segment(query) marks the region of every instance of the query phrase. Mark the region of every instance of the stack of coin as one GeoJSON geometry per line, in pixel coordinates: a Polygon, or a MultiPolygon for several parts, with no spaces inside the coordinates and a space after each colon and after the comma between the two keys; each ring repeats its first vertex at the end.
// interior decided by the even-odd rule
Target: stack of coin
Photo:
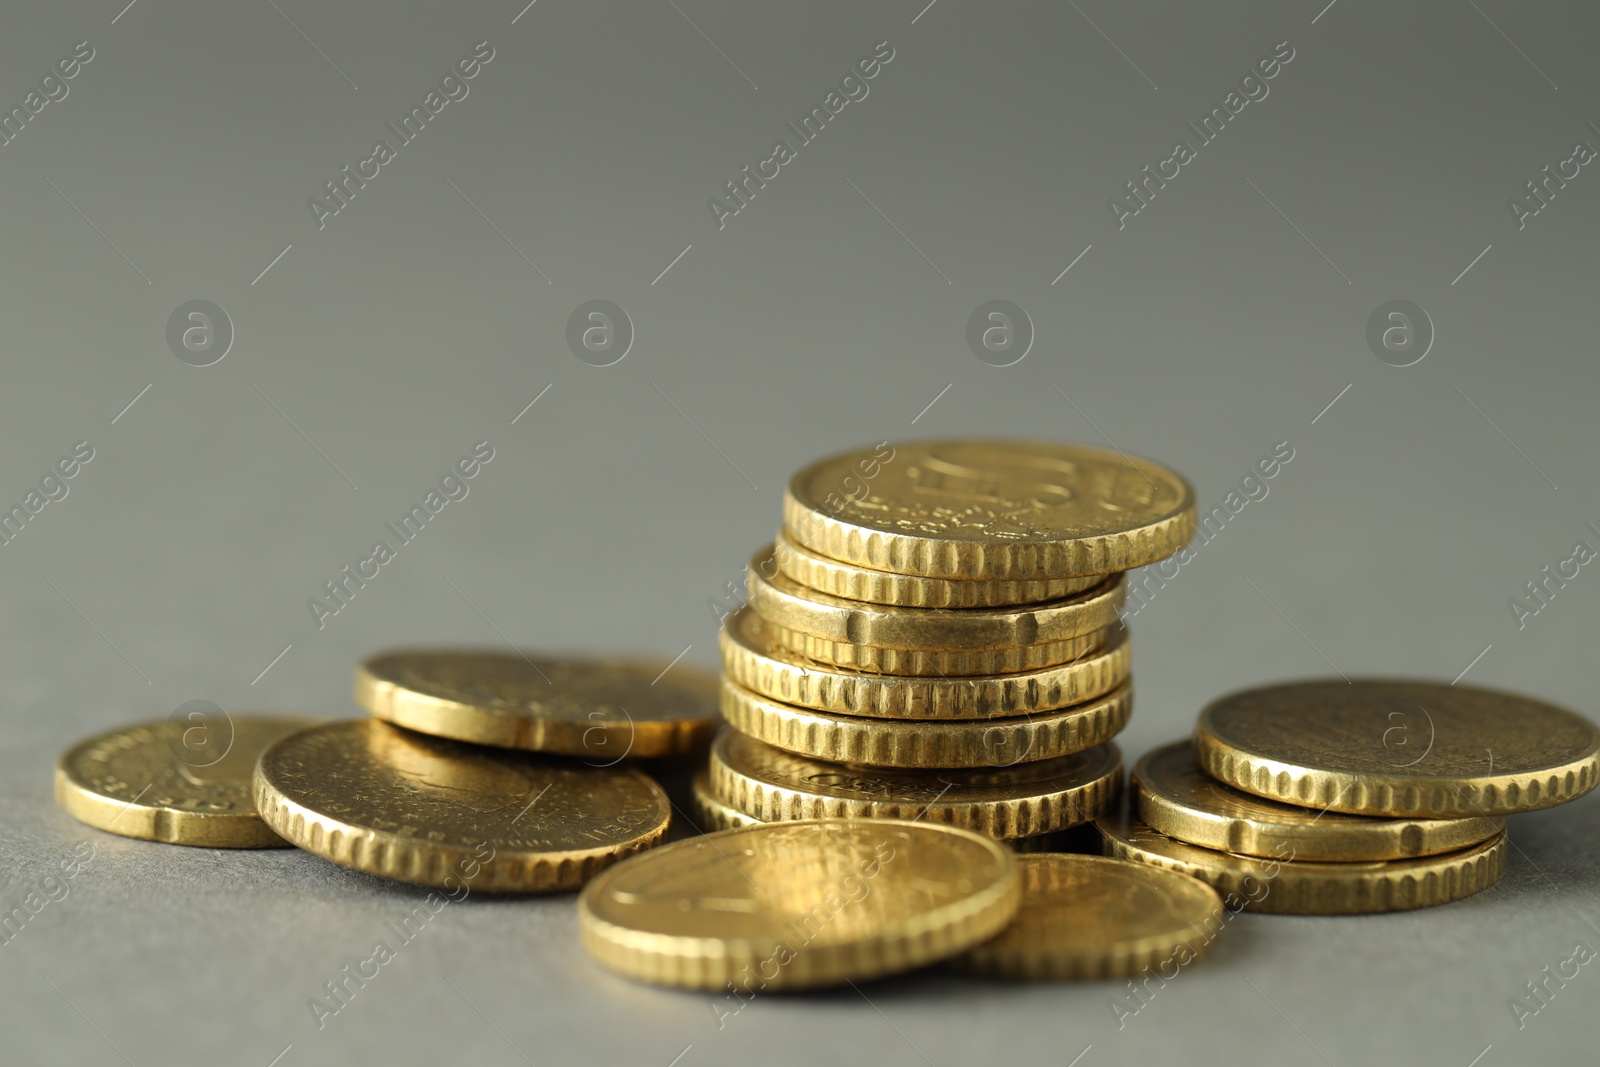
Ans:
{"type": "Polygon", "coordinates": [[[1342,914],[1401,910],[1443,903],[1476,893],[1497,881],[1507,863],[1506,817],[1570,801],[1593,789],[1600,774],[1600,728],[1565,708],[1504,692],[1424,682],[1340,679],[1269,686],[1223,696],[1202,710],[1194,737],[1150,752],[1133,768],[1133,810],[1099,822],[1108,854],[1192,874],[1222,892],[1229,907],[1290,914],[1342,914]]]}
{"type": "Polygon", "coordinates": [[[1029,846],[1040,838],[1092,820],[1110,807],[1121,779],[1121,756],[1111,741],[1131,714],[1130,641],[1119,617],[1125,594],[1124,572],[1179,552],[1194,531],[1194,494],[1184,478],[1152,462],[1081,446],[1041,442],[954,440],[878,446],[819,460],[795,474],[785,494],[782,530],[748,563],[748,603],[723,621],[721,708],[731,727],[714,741],[708,775],[696,784],[699,813],[714,828],[820,817],[881,817],[945,822],[1029,846]]]}

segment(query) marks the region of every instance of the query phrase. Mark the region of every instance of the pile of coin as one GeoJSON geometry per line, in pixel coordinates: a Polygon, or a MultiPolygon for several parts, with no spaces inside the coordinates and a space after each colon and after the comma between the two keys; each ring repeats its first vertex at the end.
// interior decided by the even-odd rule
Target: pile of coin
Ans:
{"type": "Polygon", "coordinates": [[[795,473],[786,490],[781,531],[748,562],[748,603],[723,621],[721,710],[731,726],[714,741],[708,773],[697,784],[697,810],[719,828],[818,817],[923,819],[960,826],[1031,848],[1048,835],[1088,822],[1110,809],[1122,773],[1121,755],[1112,741],[1131,713],[1130,641],[1119,617],[1125,594],[1124,572],[1181,551],[1194,530],[1195,496],[1184,478],[1150,461],[1081,446],[1036,442],[954,440],[877,446],[822,459],[795,473]]]}
{"type": "Polygon", "coordinates": [[[1190,874],[1220,890],[1231,908],[1295,914],[1347,914],[1420,908],[1466,897],[1496,882],[1508,859],[1507,815],[1563,804],[1592,790],[1600,776],[1600,729],[1573,711],[1530,698],[1466,686],[1397,681],[1336,679],[1261,687],[1224,696],[1202,710],[1193,739],[1164,746],[1144,756],[1133,769],[1133,809],[1098,823],[1108,854],[1190,874]]]}

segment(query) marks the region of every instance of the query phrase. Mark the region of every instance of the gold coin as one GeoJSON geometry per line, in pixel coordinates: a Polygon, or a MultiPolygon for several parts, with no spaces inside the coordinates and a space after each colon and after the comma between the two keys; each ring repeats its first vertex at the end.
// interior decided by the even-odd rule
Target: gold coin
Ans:
{"type": "Polygon", "coordinates": [[[716,728],[716,678],[691,666],[649,662],[538,658],[488,651],[413,650],[388,653],[369,659],[356,670],[355,700],[375,716],[424,733],[468,742],[583,757],[593,765],[607,766],[625,757],[655,757],[702,752],[716,728]]]}
{"type": "Polygon", "coordinates": [[[1287,845],[1281,858],[1248,857],[1202,848],[1166,837],[1133,818],[1111,817],[1097,822],[1111,856],[1186,873],[1207,883],[1221,893],[1230,912],[1244,908],[1270,913],[1311,915],[1352,914],[1407,910],[1440,904],[1466,897],[1492,885],[1505,870],[1509,845],[1504,833],[1465,849],[1441,855],[1377,862],[1320,862],[1299,860],[1287,845]]]}
{"type": "Polygon", "coordinates": [[[158,721],[115,730],[80,741],[61,755],[55,773],[55,796],[61,807],[78,820],[96,828],[129,837],[175,844],[216,848],[286,847],[290,845],[262,821],[251,795],[251,776],[260,752],[279,738],[316,724],[318,720],[291,716],[227,715],[221,722],[158,721]]]}
{"type": "Polygon", "coordinates": [[[1086,591],[1105,580],[1103,575],[1037,580],[976,580],[910,576],[853,566],[815,553],[796,543],[781,531],[774,542],[772,565],[762,573],[771,573],[774,568],[802,586],[845,599],[914,608],[978,608],[1028,604],[1059,599],[1086,591]]]}
{"type": "Polygon", "coordinates": [[[615,860],[657,843],[667,831],[671,805],[658,784],[631,768],[598,769],[512,750],[477,747],[407,731],[372,718],[329,723],[286,737],[262,752],[254,783],[255,799],[267,823],[290,842],[325,859],[366,872],[417,884],[493,892],[543,892],[575,889],[615,860]]]}
{"type": "Polygon", "coordinates": [[[722,691],[722,715],[736,729],[786,751],[825,760],[884,767],[917,768],[1001,767],[1060,756],[1090,748],[1110,740],[1125,727],[1132,709],[1132,689],[1129,683],[1090,703],[1020,717],[927,722],[848,717],[777,703],[724,679],[722,691]]]}
{"type": "Polygon", "coordinates": [[[1088,635],[1034,645],[970,650],[896,649],[831,640],[791,630],[764,620],[771,641],[790,652],[823,665],[849,668],[856,671],[895,676],[957,678],[1039,671],[1074,663],[1104,647],[1120,623],[1088,635]]]}
{"type": "Polygon", "coordinates": [[[1048,853],[1019,856],[1023,903],[1015,919],[999,936],[949,961],[961,970],[1010,979],[1045,980],[1127,978],[1148,969],[1184,966],[1208,952],[1215,940],[1214,929],[1221,925],[1222,900],[1212,887],[1186,874],[1103,856],[1048,853]]]}
{"type": "Polygon", "coordinates": [[[790,704],[843,715],[904,719],[968,719],[1029,715],[1094,700],[1127,681],[1131,668],[1131,642],[1125,627],[1111,627],[1104,645],[1069,663],[1021,673],[951,678],[868,675],[811,661],[779,644],[759,616],[745,607],[729,617],[719,636],[725,677],[761,695],[790,704]]]}
{"type": "Polygon", "coordinates": [[[739,993],[739,1003],[755,993],[825,986],[905,971],[945,958],[993,936],[1011,920],[1018,908],[1020,889],[1014,856],[997,842],[951,827],[878,820],[822,821],[753,826],[674,843],[623,863],[595,879],[579,898],[580,930],[586,949],[604,965],[636,979],[678,987],[739,993]]]}
{"type": "Polygon", "coordinates": [[[693,806],[699,830],[708,833],[723,830],[736,829],[763,822],[728,805],[718,798],[711,786],[708,774],[704,769],[694,777],[692,789],[693,793],[693,806]]]}
{"type": "Polygon", "coordinates": [[[1397,819],[1318,811],[1261,798],[1226,786],[1205,774],[1196,763],[1192,744],[1186,740],[1151,751],[1136,764],[1131,775],[1139,819],[1169,837],[1205,848],[1257,856],[1276,856],[1284,846],[1293,848],[1299,860],[1339,862],[1390,860],[1455,851],[1488,839],[1504,831],[1505,817],[1478,817],[1458,819],[1397,819]]]}
{"type": "Polygon", "coordinates": [[[1153,462],[1084,446],[1042,441],[945,440],[879,446],[818,460],[792,476],[784,498],[784,520],[790,539],[820,555],[860,567],[909,575],[962,579],[1039,580],[1126,571],[1163,559],[1186,545],[1195,528],[1195,495],[1183,477],[1153,462]]]}
{"type": "Polygon", "coordinates": [[[1195,734],[1197,760],[1209,775],[1251,793],[1305,807],[1383,816],[1490,816],[1542,809],[1574,799],[1592,790],[1600,776],[1600,727],[1567,709],[1518,695],[1471,687],[1407,681],[1365,680],[1305,682],[1270,686],[1230,694],[1211,703],[1201,712],[1195,734]]]}
{"type": "Polygon", "coordinates": [[[1122,769],[1121,751],[1112,743],[1053,759],[998,768],[939,770],[913,770],[851,766],[794,755],[733,730],[723,730],[713,743],[709,773],[712,790],[725,803],[766,823],[817,818],[897,818],[951,824],[1003,839],[1049,833],[1093,820],[1109,810],[1120,788],[1122,769]]]}
{"type": "Polygon", "coordinates": [[[1126,595],[1125,580],[1120,574],[1082,593],[1059,600],[1019,607],[940,609],[895,607],[849,600],[806,588],[773,568],[770,545],[753,556],[748,568],[749,605],[763,618],[782,628],[829,640],[896,649],[982,650],[1034,645],[1065,640],[1100,631],[1116,623],[1126,595]]]}

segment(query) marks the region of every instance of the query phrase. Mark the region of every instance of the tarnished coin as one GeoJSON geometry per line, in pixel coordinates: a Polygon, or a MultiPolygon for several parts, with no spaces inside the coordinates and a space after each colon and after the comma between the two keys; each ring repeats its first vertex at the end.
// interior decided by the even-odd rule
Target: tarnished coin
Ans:
{"type": "Polygon", "coordinates": [[[787,751],[824,760],[884,767],[921,768],[1002,767],[1024,762],[1048,759],[1088,749],[1111,739],[1125,727],[1132,709],[1132,689],[1129,683],[1089,703],[1018,717],[923,722],[837,715],[775,702],[725,679],[722,688],[723,717],[737,730],[787,751]]]}
{"type": "Polygon", "coordinates": [[[709,774],[712,790],[724,803],[765,822],[818,818],[895,818],[956,825],[1004,839],[1049,833],[1090,821],[1109,811],[1121,784],[1122,756],[1113,742],[1071,755],[1001,768],[942,770],[915,770],[851,766],[793,755],[733,730],[725,730],[713,742],[709,774]]]}
{"type": "Polygon", "coordinates": [[[1268,913],[1312,915],[1370,913],[1413,909],[1450,902],[1483,890],[1498,879],[1507,865],[1508,843],[1504,833],[1465,849],[1446,854],[1380,862],[1320,862],[1299,860],[1291,847],[1285,845],[1282,855],[1271,859],[1245,856],[1198,847],[1164,836],[1135,819],[1119,815],[1097,821],[1110,856],[1185,873],[1207,883],[1222,894],[1230,911],[1245,908],[1268,913]]]}
{"type": "Polygon", "coordinates": [[[871,675],[811,661],[779,644],[761,618],[747,607],[728,617],[720,636],[724,676],[752,691],[781,702],[844,715],[897,719],[982,719],[988,717],[1025,716],[1091,701],[1112,691],[1127,680],[1131,669],[1131,642],[1126,628],[1111,627],[1104,645],[1062,665],[1011,674],[958,677],[926,677],[871,675]]]}
{"type": "Polygon", "coordinates": [[[1195,761],[1192,743],[1183,740],[1152,751],[1137,762],[1132,773],[1132,786],[1139,817],[1150,827],[1170,837],[1206,848],[1257,856],[1277,856],[1284,847],[1291,847],[1299,860],[1338,862],[1390,860],[1455,851],[1494,837],[1505,830],[1505,817],[1445,819],[1386,818],[1320,811],[1264,799],[1224,785],[1203,772],[1195,761]]]}
{"type": "Polygon", "coordinates": [[[1049,980],[1120,978],[1136,975],[1147,969],[1175,970],[1207,953],[1222,922],[1223,902],[1213,888],[1186,874],[1108,857],[1048,853],[1019,856],[1023,900],[1016,919],[994,939],[953,958],[949,964],[963,970],[1010,979],[1049,980]]]}
{"type": "Polygon", "coordinates": [[[749,605],[762,617],[777,626],[825,640],[896,649],[982,650],[1034,645],[1063,641],[1100,631],[1117,623],[1126,596],[1125,579],[1120,574],[1080,593],[1058,600],[1027,606],[945,609],[895,607],[849,600],[807,588],[772,567],[772,550],[770,545],[753,556],[748,568],[749,605]]]}
{"type": "Polygon", "coordinates": [[[329,723],[284,738],[263,751],[254,780],[254,796],[265,822],[290,842],[325,859],[369,873],[424,885],[492,892],[542,892],[574,889],[615,860],[657,843],[667,831],[672,807],[661,787],[637,770],[595,767],[506,749],[483,748],[411,732],[372,718],[329,723]]]}
{"type": "Polygon", "coordinates": [[[703,770],[694,777],[692,788],[694,810],[699,830],[706,833],[755,825],[762,821],[746,814],[728,805],[715,795],[707,772],[703,770]]]}
{"type": "Polygon", "coordinates": [[[951,827],[878,820],[827,820],[758,825],[674,843],[624,862],[593,880],[579,899],[580,932],[586,949],[605,966],[637,979],[677,987],[751,994],[851,982],[908,970],[945,958],[993,936],[1016,915],[1020,892],[1015,857],[997,842],[951,827]]]}
{"type": "Polygon", "coordinates": [[[1187,543],[1195,527],[1195,496],[1183,477],[1151,461],[1084,446],[1052,442],[973,439],[887,444],[822,459],[798,471],[789,482],[784,501],[785,528],[792,540],[818,554],[860,567],[909,575],[972,580],[1042,580],[1126,571],[1166,558],[1187,543]]]}
{"type": "Polygon", "coordinates": [[[860,672],[897,676],[954,678],[1038,671],[1070,664],[1106,646],[1121,623],[1114,624],[1106,629],[1078,637],[1026,646],[960,650],[890,648],[832,640],[778,626],[766,621],[765,630],[773,642],[788,651],[826,666],[844,667],[860,672]]]}
{"type": "Polygon", "coordinates": [[[1037,603],[1071,596],[1089,589],[1103,581],[1104,575],[1019,581],[958,579],[911,576],[859,567],[822,556],[798,544],[781,531],[775,540],[772,561],[776,569],[801,585],[827,594],[852,600],[915,608],[978,608],[1037,603]]]}
{"type": "Polygon", "coordinates": [[[289,846],[261,819],[251,795],[251,777],[259,753],[275,740],[318,723],[309,717],[222,714],[218,722],[168,719],[114,730],[79,742],[60,756],[54,777],[57,803],[76,819],[96,828],[129,837],[175,844],[216,848],[257,848],[289,846]]]}
{"type": "Polygon", "coordinates": [[[1545,808],[1574,799],[1592,790],[1600,777],[1600,727],[1567,709],[1519,695],[1465,686],[1393,680],[1325,680],[1267,686],[1226,695],[1202,710],[1195,733],[1196,757],[1206,773],[1247,792],[1296,805],[1358,814],[1392,816],[1493,816],[1545,808]]]}
{"type": "Polygon", "coordinates": [[[411,650],[383,654],[369,659],[356,670],[355,699],[373,715],[423,733],[482,744],[576,756],[595,766],[607,766],[625,757],[654,757],[703,752],[717,724],[716,677],[689,665],[634,661],[537,658],[493,651],[411,650]]]}

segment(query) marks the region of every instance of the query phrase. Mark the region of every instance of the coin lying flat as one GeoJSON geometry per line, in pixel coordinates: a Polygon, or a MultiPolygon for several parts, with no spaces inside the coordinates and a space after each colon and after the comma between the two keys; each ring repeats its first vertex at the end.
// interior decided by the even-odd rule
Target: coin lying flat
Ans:
{"type": "Polygon", "coordinates": [[[95,828],[133,838],[209,848],[257,848],[289,846],[261,819],[251,795],[251,777],[259,752],[279,738],[316,724],[318,720],[292,716],[227,715],[224,721],[198,727],[216,734],[199,747],[192,743],[195,726],[185,721],[158,721],[115,730],[79,742],[60,756],[55,773],[55,794],[59,805],[75,818],[95,828]]]}
{"type": "Polygon", "coordinates": [[[999,768],[943,770],[916,770],[858,767],[796,756],[733,730],[725,730],[713,742],[709,774],[713,793],[730,806],[766,823],[816,818],[890,818],[952,824],[1004,839],[1048,833],[1090,821],[1109,810],[1121,785],[1122,754],[1112,742],[1069,756],[999,768]]]}
{"type": "Polygon", "coordinates": [[[1084,704],[1018,717],[926,722],[842,716],[775,702],[725,679],[722,689],[722,714],[735,729],[787,751],[824,760],[884,767],[921,768],[997,767],[1057,757],[1090,748],[1112,739],[1126,725],[1132,709],[1132,687],[1128,682],[1096,700],[1084,704]]]}
{"type": "Polygon", "coordinates": [[[1082,446],[1042,441],[946,440],[887,445],[821,459],[792,477],[784,498],[784,524],[791,539],[818,554],[860,567],[909,575],[962,579],[1039,580],[1127,571],[1165,558],[1187,543],[1195,527],[1195,496],[1184,478],[1152,461],[1082,446]]]}
{"type": "Polygon", "coordinates": [[[1027,604],[1059,599],[1085,591],[1104,580],[1104,575],[1015,581],[919,577],[857,567],[815,553],[793,541],[780,531],[775,541],[772,557],[776,570],[805,587],[846,599],[915,608],[977,608],[1027,604]]]}
{"type": "Polygon", "coordinates": [[[1127,681],[1131,667],[1131,645],[1126,628],[1112,627],[1104,644],[1072,662],[1021,673],[950,678],[870,675],[817,663],[779,645],[762,619],[747,607],[727,618],[720,637],[724,676],[750,690],[777,701],[836,714],[897,719],[971,719],[1028,715],[1095,700],[1127,681]]]}
{"type": "Polygon", "coordinates": [[[1246,907],[1260,912],[1309,915],[1374,913],[1427,907],[1460,899],[1485,889],[1499,878],[1507,864],[1508,844],[1504,833],[1466,849],[1440,855],[1379,862],[1319,862],[1298,860],[1291,849],[1282,858],[1264,859],[1205,849],[1166,837],[1133,818],[1113,817],[1097,821],[1110,856],[1186,873],[1207,883],[1223,895],[1230,910],[1246,907]]]}
{"type": "Polygon", "coordinates": [[[1223,696],[1202,710],[1195,733],[1196,758],[1208,774],[1247,792],[1301,806],[1359,814],[1393,816],[1492,816],[1546,808],[1584,795],[1600,781],[1600,727],[1565,708],[1523,696],[1466,686],[1387,680],[1335,681],[1330,680],[1268,686],[1223,696]]]}
{"type": "Polygon", "coordinates": [[[1457,819],[1401,819],[1324,812],[1265,799],[1229,787],[1206,775],[1196,763],[1191,742],[1181,741],[1150,752],[1136,764],[1131,775],[1139,819],[1167,836],[1201,847],[1254,856],[1279,856],[1285,847],[1293,849],[1298,860],[1338,862],[1390,860],[1455,851],[1482,842],[1505,831],[1505,817],[1477,817],[1457,819]]]}
{"type": "Polygon", "coordinates": [[[586,949],[605,966],[640,980],[684,988],[750,993],[818,987],[902,972],[950,956],[993,936],[1015,916],[1021,894],[1014,856],[998,843],[952,827],[875,820],[823,821],[757,825],[675,843],[622,863],[593,880],[579,899],[580,932],[586,949]]]}
{"type": "Polygon", "coordinates": [[[773,567],[770,545],[753,556],[747,569],[751,608],[774,625],[827,640],[896,649],[976,650],[1034,645],[1071,639],[1099,631],[1116,623],[1126,595],[1125,579],[1119,574],[1081,593],[1045,603],[1011,607],[936,609],[876,605],[835,596],[802,586],[773,567]]]}
{"type": "Polygon", "coordinates": [[[670,820],[671,804],[658,784],[633,769],[594,769],[577,763],[510,750],[478,747],[407,731],[373,718],[330,723],[287,736],[263,751],[254,780],[254,797],[265,821],[288,841],[325,859],[366,872],[417,884],[493,892],[543,892],[575,889],[602,868],[663,838],[670,820]]]}
{"type": "Polygon", "coordinates": [[[759,824],[763,821],[750,816],[725,803],[716,796],[706,771],[703,770],[694,777],[692,788],[693,806],[699,829],[707,833],[759,824]]]}
{"type": "Polygon", "coordinates": [[[890,648],[831,640],[765,622],[766,630],[772,641],[788,651],[821,664],[886,675],[947,678],[1004,674],[1041,670],[1073,663],[1104,647],[1121,624],[1083,636],[1026,646],[960,650],[890,648]]]}
{"type": "Polygon", "coordinates": [[[1207,923],[1218,924],[1224,903],[1213,888],[1186,874],[1108,857],[1047,853],[1018,857],[1022,883],[1022,906],[1010,925],[995,938],[952,959],[949,964],[960,969],[1003,978],[1041,980],[1099,979],[1134,976],[1145,970],[1184,966],[1208,952],[1215,938],[1207,923]]]}
{"type": "Polygon", "coordinates": [[[411,650],[373,656],[358,668],[355,687],[356,701],[375,716],[424,733],[476,743],[583,757],[594,765],[609,765],[624,757],[654,757],[702,752],[716,728],[716,680],[712,675],[686,665],[618,660],[576,660],[528,657],[491,651],[411,650]]]}

